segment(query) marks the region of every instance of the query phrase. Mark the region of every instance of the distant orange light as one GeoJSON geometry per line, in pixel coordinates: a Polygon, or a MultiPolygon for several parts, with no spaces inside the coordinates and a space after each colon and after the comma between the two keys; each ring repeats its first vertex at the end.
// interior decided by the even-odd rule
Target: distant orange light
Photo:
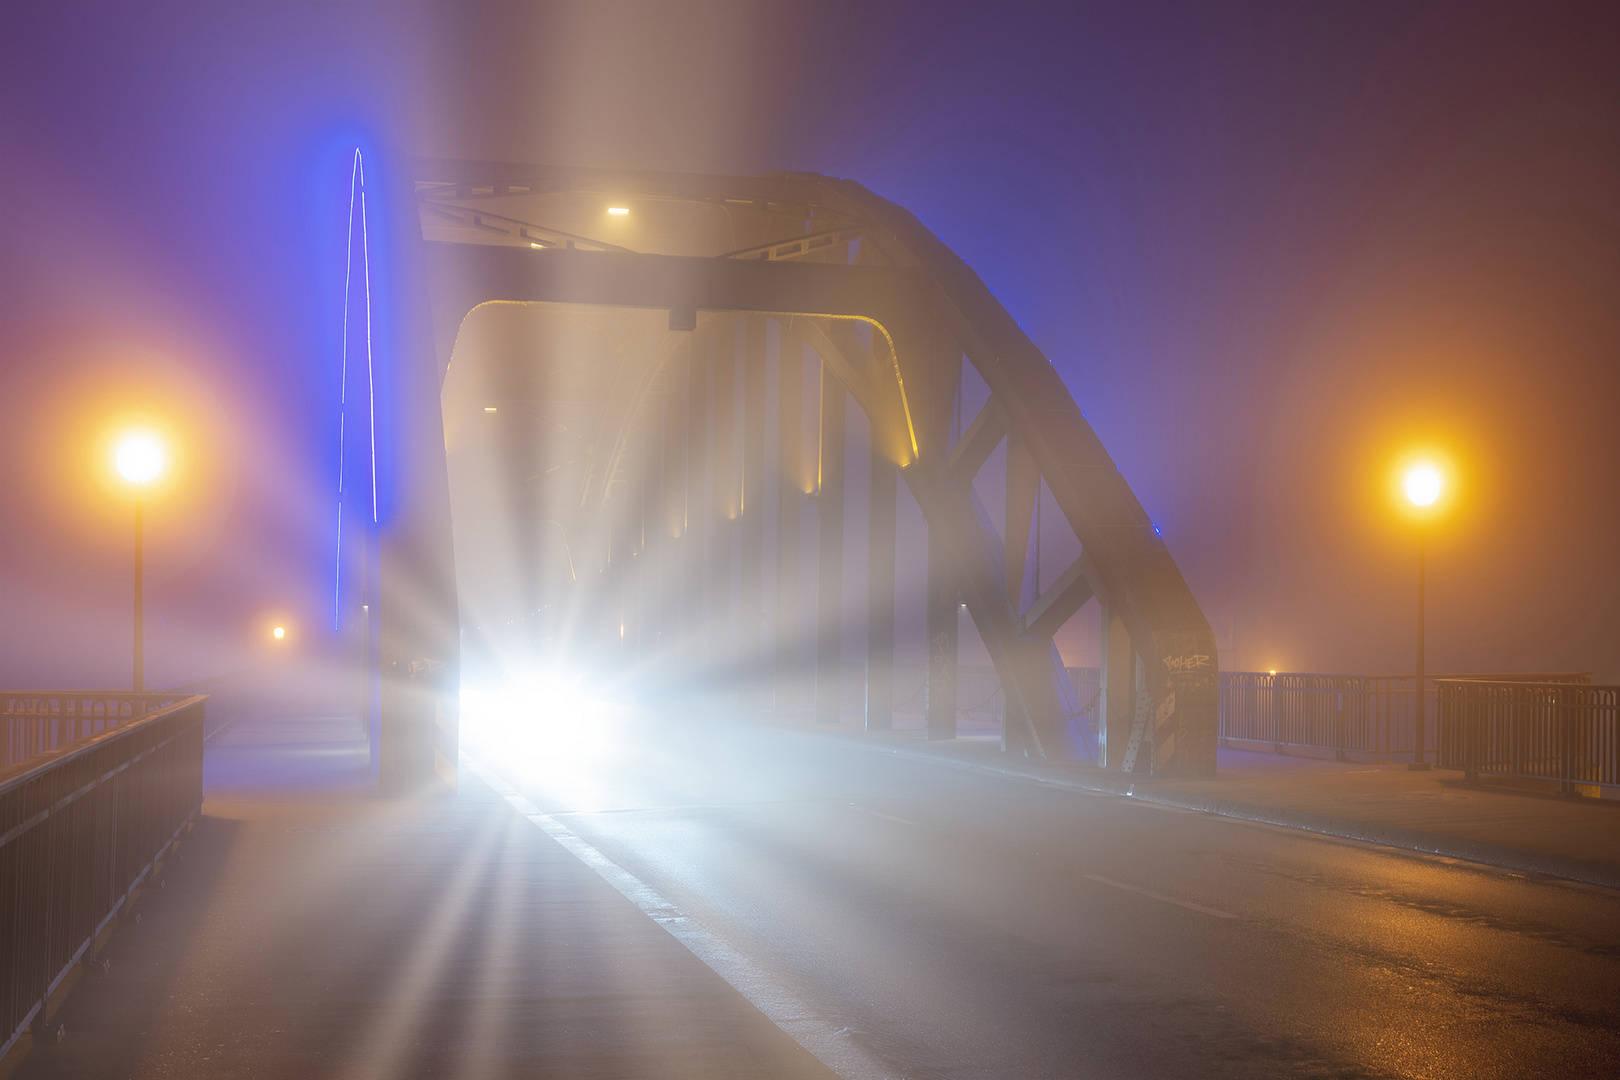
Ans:
{"type": "Polygon", "coordinates": [[[1269,672],[1269,675],[1273,676],[1277,676],[1277,670],[1272,668],[1269,672]]]}
{"type": "Polygon", "coordinates": [[[281,626],[277,626],[272,630],[273,637],[277,639],[282,639],[286,636],[286,632],[285,628],[281,626]]]}
{"type": "Polygon", "coordinates": [[[1424,465],[1413,468],[1406,474],[1404,487],[1407,498],[1414,506],[1425,507],[1432,505],[1439,497],[1442,487],[1442,480],[1438,471],[1431,466],[1424,465]]]}
{"type": "Polygon", "coordinates": [[[610,215],[621,216],[628,215],[630,211],[628,207],[609,207],[607,211],[610,215]]]}

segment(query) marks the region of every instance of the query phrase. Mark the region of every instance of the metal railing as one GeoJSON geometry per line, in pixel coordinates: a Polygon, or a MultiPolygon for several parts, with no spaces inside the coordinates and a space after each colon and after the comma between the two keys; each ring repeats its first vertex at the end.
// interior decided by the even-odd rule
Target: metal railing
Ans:
{"type": "Polygon", "coordinates": [[[43,754],[118,727],[191,695],[187,692],[88,690],[80,691],[0,691],[0,767],[3,771],[43,754]]]}
{"type": "Polygon", "coordinates": [[[190,696],[147,710],[148,699],[161,695],[111,694],[95,690],[28,694],[5,692],[7,719],[31,723],[49,719],[58,745],[0,772],[0,1056],[4,1055],[201,807],[205,697],[190,696]]]}
{"type": "MultiPolygon", "coordinates": [[[[1277,753],[1332,750],[1338,760],[1390,761],[1413,757],[1416,731],[1415,677],[1410,675],[1352,675],[1313,673],[1224,672],[1220,673],[1219,736],[1223,747],[1242,742],[1249,748],[1266,747],[1277,753]]],[[[1437,675],[1425,681],[1432,691],[1425,696],[1425,745],[1436,746],[1439,733],[1435,687],[1442,680],[1489,679],[1505,683],[1542,683],[1572,685],[1590,683],[1590,673],[1535,673],[1506,675],[1437,675]]]]}
{"type": "Polygon", "coordinates": [[[1561,683],[1441,679],[1438,686],[1439,762],[1442,767],[1463,770],[1470,781],[1483,774],[1558,781],[1561,794],[1575,794],[1577,785],[1620,786],[1620,687],[1561,683]]]}

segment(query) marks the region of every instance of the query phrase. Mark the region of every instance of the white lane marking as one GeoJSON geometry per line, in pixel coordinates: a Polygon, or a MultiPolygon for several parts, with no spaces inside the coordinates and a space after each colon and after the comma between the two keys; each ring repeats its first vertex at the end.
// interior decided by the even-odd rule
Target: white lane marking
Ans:
{"type": "Polygon", "coordinates": [[[880,818],[907,826],[914,827],[919,827],[917,823],[912,821],[851,803],[849,808],[880,818]]]}
{"type": "Polygon", "coordinates": [[[1098,874],[1086,874],[1086,878],[1115,888],[1140,894],[1158,900],[1223,919],[1238,919],[1237,915],[1188,901],[1155,892],[1142,887],[1122,882],[1098,874]]]}
{"type": "Polygon", "coordinates": [[[523,816],[614,887],[766,1015],[777,1026],[844,1080],[895,1080],[895,1074],[848,1038],[849,1028],[822,1015],[703,925],[557,820],[542,811],[486,765],[463,752],[461,762],[523,816]]]}

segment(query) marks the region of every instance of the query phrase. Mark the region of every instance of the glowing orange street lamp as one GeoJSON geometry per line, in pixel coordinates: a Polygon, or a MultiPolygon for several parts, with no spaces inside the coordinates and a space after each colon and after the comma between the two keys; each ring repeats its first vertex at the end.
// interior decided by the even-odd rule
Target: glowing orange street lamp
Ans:
{"type": "Polygon", "coordinates": [[[1425,548],[1424,519],[1441,494],[1442,478],[1437,468],[1427,465],[1419,465],[1409,470],[1405,477],[1404,488],[1407,499],[1420,515],[1418,527],[1418,580],[1415,694],[1415,733],[1414,758],[1409,768],[1415,770],[1428,770],[1432,765],[1426,760],[1425,739],[1426,707],[1425,666],[1425,548]]]}
{"type": "Polygon", "coordinates": [[[164,468],[165,458],[163,446],[155,436],[144,432],[131,432],[117,442],[114,453],[114,462],[117,473],[135,489],[134,626],[133,689],[138,692],[144,690],[144,605],[142,514],[140,491],[159,478],[164,468]]]}

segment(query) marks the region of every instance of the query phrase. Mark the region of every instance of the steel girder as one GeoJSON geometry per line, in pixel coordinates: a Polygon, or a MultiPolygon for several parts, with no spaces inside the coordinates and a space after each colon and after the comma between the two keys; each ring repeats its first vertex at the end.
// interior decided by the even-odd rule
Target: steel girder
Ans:
{"type": "MultiPolygon", "coordinates": [[[[1128,634],[1139,688],[1127,686],[1135,719],[1126,769],[1143,762],[1155,773],[1212,773],[1216,740],[1217,662],[1213,634],[1159,536],[1055,370],[973,272],[909,213],[849,181],[800,174],[718,177],[551,169],[496,163],[419,162],[414,165],[441,374],[464,315],[486,301],[514,301],[669,310],[672,328],[692,326],[697,312],[756,312],[784,319],[817,351],[871,420],[874,449],[897,463],[936,538],[1006,691],[1009,745],[1039,756],[1060,755],[1069,716],[1051,634],[1091,596],[1100,596],[1128,634]],[[689,227],[654,238],[664,252],[634,251],[576,228],[543,226],[480,206],[528,197],[553,211],[582,196],[637,200],[645,208],[677,207],[689,227]],[[1020,598],[1031,506],[1043,479],[1082,547],[1082,556],[1025,610],[1020,598]],[[972,479],[1003,439],[1007,444],[1006,541],[973,496],[972,479]],[[992,392],[982,411],[952,445],[949,424],[964,355],[992,392]],[[729,231],[719,238],[705,222],[723,218],[729,231]],[[862,321],[870,327],[870,347],[853,328],[862,321]],[[851,265],[847,247],[858,238],[859,252],[851,265]]],[[[580,502],[604,505],[652,383],[683,331],[674,329],[659,354],[638,370],[597,435],[580,502]]]]}

